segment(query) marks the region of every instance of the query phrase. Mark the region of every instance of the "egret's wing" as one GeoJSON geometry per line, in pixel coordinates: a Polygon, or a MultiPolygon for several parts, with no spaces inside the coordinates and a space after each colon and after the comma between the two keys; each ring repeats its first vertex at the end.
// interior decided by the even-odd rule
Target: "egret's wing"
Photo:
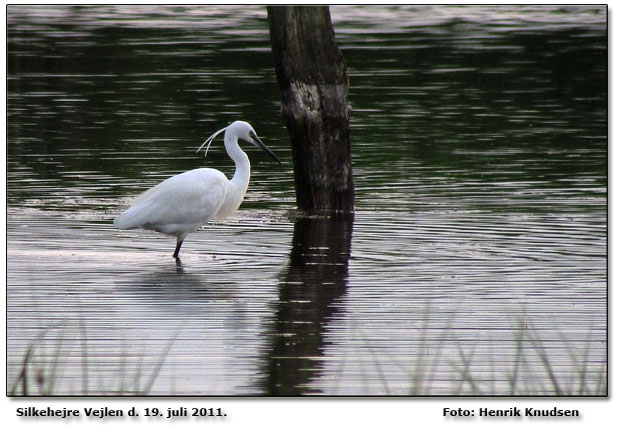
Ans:
{"type": "Polygon", "coordinates": [[[213,218],[225,200],[229,183],[225,175],[215,169],[196,169],[170,178],[138,196],[132,206],[125,212],[116,218],[115,225],[122,229],[142,227],[173,235],[180,233],[190,232],[213,218]]]}

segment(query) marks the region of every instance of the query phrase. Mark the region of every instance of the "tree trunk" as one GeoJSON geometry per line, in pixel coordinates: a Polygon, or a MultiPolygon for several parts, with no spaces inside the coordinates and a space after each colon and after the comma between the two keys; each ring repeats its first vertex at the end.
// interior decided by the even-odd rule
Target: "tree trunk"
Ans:
{"type": "Polygon", "coordinates": [[[345,62],[336,44],[328,6],[268,6],[268,13],[272,47],[278,84],[281,91],[283,117],[292,142],[297,202],[299,210],[311,213],[354,212],[354,190],[350,154],[349,123],[350,110],[347,103],[348,79],[345,62]]]}

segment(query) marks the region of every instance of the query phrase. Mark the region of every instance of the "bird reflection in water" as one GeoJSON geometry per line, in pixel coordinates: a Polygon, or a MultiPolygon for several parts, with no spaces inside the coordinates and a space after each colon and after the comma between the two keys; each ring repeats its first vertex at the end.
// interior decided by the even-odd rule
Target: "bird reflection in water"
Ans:
{"type": "Polygon", "coordinates": [[[264,393],[271,395],[301,395],[308,390],[306,385],[318,374],[325,345],[323,333],[327,324],[339,310],[337,302],[344,294],[346,290],[353,224],[353,214],[328,218],[299,218],[295,224],[289,266],[285,271],[279,284],[279,296],[275,319],[269,330],[271,341],[266,355],[264,393]]]}

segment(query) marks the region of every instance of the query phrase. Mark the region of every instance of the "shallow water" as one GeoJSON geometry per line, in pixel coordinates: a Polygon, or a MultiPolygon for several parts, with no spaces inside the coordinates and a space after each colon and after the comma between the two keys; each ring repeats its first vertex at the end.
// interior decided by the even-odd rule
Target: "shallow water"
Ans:
{"type": "Polygon", "coordinates": [[[606,392],[607,246],[607,126],[606,9],[575,7],[331,7],[333,22],[349,70],[354,174],[358,207],[353,220],[300,219],[295,214],[292,162],[286,131],[279,116],[279,95],[272,67],[265,9],[258,7],[228,8],[147,6],[39,7],[8,7],[7,310],[8,392],[24,393],[23,365],[27,365],[26,393],[231,395],[296,394],[356,395],[361,394],[602,394],[606,392]],[[241,210],[231,219],[190,235],[183,246],[181,266],[172,261],[174,241],[150,232],[116,230],[111,222],[135,195],[173,174],[204,165],[234,172],[221,144],[212,146],[207,159],[193,153],[206,136],[235,119],[246,119],[285,164],[281,168],[257,150],[248,149],[253,167],[252,182],[241,210]]]}

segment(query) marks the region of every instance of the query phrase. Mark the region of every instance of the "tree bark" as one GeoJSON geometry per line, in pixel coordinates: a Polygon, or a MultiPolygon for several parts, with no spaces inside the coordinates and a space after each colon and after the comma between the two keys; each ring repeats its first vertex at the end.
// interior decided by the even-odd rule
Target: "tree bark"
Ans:
{"type": "Polygon", "coordinates": [[[350,153],[349,122],[350,110],[347,103],[348,77],[345,62],[335,42],[335,37],[328,6],[268,6],[271,41],[277,79],[281,93],[282,105],[281,110],[292,144],[297,202],[299,210],[310,213],[348,213],[354,211],[354,189],[350,153]]]}

